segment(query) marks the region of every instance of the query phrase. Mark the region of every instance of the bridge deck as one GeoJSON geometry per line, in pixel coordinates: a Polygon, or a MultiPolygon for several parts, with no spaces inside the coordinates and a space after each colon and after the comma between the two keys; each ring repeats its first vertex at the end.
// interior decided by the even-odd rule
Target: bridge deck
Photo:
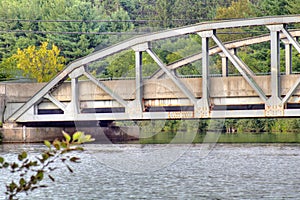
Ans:
{"type": "MultiPolygon", "coordinates": [[[[234,77],[212,77],[210,81],[210,98],[211,116],[216,118],[223,117],[229,118],[234,117],[265,117],[265,103],[241,76],[234,77]]],[[[169,79],[161,79],[153,80],[144,80],[144,85],[143,112],[138,119],[152,119],[197,118],[194,114],[194,105],[176,85],[169,79]]],[[[80,105],[80,112],[85,114],[84,118],[79,120],[101,120],[99,119],[114,120],[119,119],[121,120],[130,119],[130,114],[126,113],[125,108],[113,98],[90,81],[79,81],[80,105]]],[[[30,83],[26,84],[12,84],[0,85],[0,87],[6,95],[6,110],[5,117],[9,116],[22,105],[36,92],[45,85],[43,84],[30,83]]],[[[49,116],[52,116],[53,121],[72,121],[72,115],[68,116],[56,105],[48,99],[45,99],[39,103],[37,110],[38,114],[37,116],[20,119],[24,122],[35,121],[49,121],[49,116]]],[[[110,81],[102,81],[105,85],[129,103],[135,100],[135,80],[114,80],[110,81]]],[[[72,91],[71,82],[66,82],[52,93],[53,98],[61,102],[66,106],[72,101],[72,91]]],[[[181,78],[180,80],[189,88],[197,99],[201,99],[202,95],[201,89],[202,85],[202,78],[181,78]]],[[[285,112],[285,116],[289,116],[300,108],[300,89],[297,89],[289,100],[285,112]]],[[[284,97],[300,76],[300,75],[281,75],[281,96],[284,97]]],[[[255,76],[254,79],[262,89],[267,96],[271,96],[270,82],[271,76],[255,76]]]]}

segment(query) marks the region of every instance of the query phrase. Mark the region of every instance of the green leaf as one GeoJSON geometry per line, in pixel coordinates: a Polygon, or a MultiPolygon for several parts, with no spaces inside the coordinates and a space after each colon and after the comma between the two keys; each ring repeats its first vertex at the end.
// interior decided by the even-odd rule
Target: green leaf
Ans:
{"type": "Polygon", "coordinates": [[[49,154],[47,153],[43,153],[45,154],[42,154],[43,161],[45,161],[49,158],[49,154]]]}
{"type": "Polygon", "coordinates": [[[14,161],[11,165],[11,167],[13,170],[19,167],[20,166],[16,163],[14,161]]]}
{"type": "Polygon", "coordinates": [[[38,171],[37,175],[36,176],[37,180],[39,181],[43,180],[44,174],[44,172],[42,171],[38,171]]]}
{"type": "Polygon", "coordinates": [[[79,146],[75,148],[75,150],[80,151],[84,151],[84,148],[79,146]]]}
{"type": "Polygon", "coordinates": [[[69,143],[71,139],[71,136],[65,132],[63,130],[62,132],[67,142],[69,143]]]}
{"type": "Polygon", "coordinates": [[[26,182],[24,178],[21,178],[19,181],[20,186],[22,186],[22,187],[26,185],[26,182]]]}
{"type": "Polygon", "coordinates": [[[4,163],[4,158],[2,157],[0,157],[0,162],[1,164],[4,163]]]}
{"type": "Polygon", "coordinates": [[[91,137],[91,135],[86,135],[82,132],[78,132],[79,136],[78,137],[78,141],[77,139],[78,143],[82,144],[83,143],[94,141],[94,138],[91,137]]]}
{"type": "Polygon", "coordinates": [[[17,184],[12,181],[9,185],[8,188],[9,186],[9,191],[12,192],[17,188],[17,184]]]}
{"type": "Polygon", "coordinates": [[[53,140],[53,146],[57,149],[55,150],[60,150],[61,142],[59,140],[55,140],[54,142],[53,140]]]}
{"type": "Polygon", "coordinates": [[[51,143],[47,140],[44,141],[45,146],[47,146],[50,150],[51,147],[51,143]]]}
{"type": "Polygon", "coordinates": [[[72,141],[74,142],[79,140],[79,137],[80,139],[83,134],[83,132],[78,131],[74,133],[72,137],[72,141]]]}
{"type": "Polygon", "coordinates": [[[27,154],[24,150],[22,153],[18,155],[18,160],[21,161],[25,159],[26,157],[27,159],[27,154]]]}
{"type": "Polygon", "coordinates": [[[4,169],[5,168],[9,167],[9,163],[5,162],[3,165],[4,169]]]}
{"type": "Polygon", "coordinates": [[[66,148],[68,147],[69,142],[65,141],[64,140],[61,144],[61,147],[65,149],[66,148]]]}

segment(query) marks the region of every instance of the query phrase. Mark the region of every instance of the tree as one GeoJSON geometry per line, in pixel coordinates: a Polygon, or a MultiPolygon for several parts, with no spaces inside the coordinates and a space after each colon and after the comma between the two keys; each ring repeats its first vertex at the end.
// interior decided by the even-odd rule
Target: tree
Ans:
{"type": "Polygon", "coordinates": [[[172,11],[172,18],[175,19],[179,19],[179,21],[175,21],[176,26],[179,26],[193,24],[200,21],[206,20],[212,16],[210,16],[211,14],[210,13],[214,7],[212,3],[206,1],[190,0],[176,0],[174,4],[172,11]]]}
{"type": "Polygon", "coordinates": [[[285,15],[289,13],[289,12],[287,8],[288,3],[287,0],[259,0],[256,5],[256,9],[258,10],[257,15],[260,16],[270,16],[281,15],[285,15]]]}
{"type": "Polygon", "coordinates": [[[156,11],[156,15],[155,19],[159,20],[160,22],[160,27],[165,28],[173,27],[170,20],[172,19],[172,8],[174,4],[174,0],[157,0],[156,3],[155,9],[156,11]]]}
{"type": "MultiPolygon", "coordinates": [[[[232,1],[231,5],[228,7],[221,7],[217,8],[216,13],[216,17],[214,18],[218,20],[221,19],[226,19],[243,18],[247,18],[255,16],[255,12],[254,12],[252,3],[248,0],[239,0],[237,1],[232,1]]],[[[225,29],[222,33],[229,32],[230,34],[225,34],[220,37],[222,41],[230,41],[251,36],[252,35],[248,33],[249,31],[250,30],[243,28],[234,28],[230,29],[225,29]],[[238,34],[232,34],[233,33],[240,33],[238,34]]]]}
{"type": "Polygon", "coordinates": [[[287,2],[286,7],[290,14],[300,14],[300,0],[287,0],[287,2]]]}
{"type": "Polygon", "coordinates": [[[121,6],[115,10],[106,11],[99,1],[94,1],[76,0],[72,1],[66,0],[49,0],[45,1],[37,0],[28,1],[10,0],[2,0],[0,3],[0,17],[2,20],[0,23],[1,30],[9,32],[0,34],[0,51],[0,61],[5,58],[9,57],[16,52],[18,48],[22,49],[32,45],[37,46],[40,42],[47,41],[51,44],[57,45],[60,49],[62,54],[68,62],[84,56],[94,51],[95,48],[100,44],[106,43],[102,46],[109,46],[113,36],[101,34],[101,32],[121,32],[133,29],[133,24],[129,22],[115,25],[113,22],[109,23],[101,23],[90,20],[101,20],[105,19],[122,20],[128,20],[130,19],[127,13],[121,6]],[[85,34],[90,32],[99,32],[99,34],[85,34]],[[78,32],[83,34],[73,33],[71,32],[78,32]]]}
{"type": "Polygon", "coordinates": [[[105,19],[105,15],[101,7],[95,6],[90,2],[79,0],[70,1],[66,0],[50,0],[48,3],[46,2],[41,6],[44,11],[43,20],[66,20],[49,23],[43,23],[42,26],[43,31],[50,32],[52,31],[61,32],[61,34],[47,34],[47,38],[49,42],[57,45],[61,50],[62,55],[66,58],[67,62],[72,61],[76,59],[84,56],[94,51],[95,46],[101,43],[101,35],[76,34],[72,34],[72,32],[98,32],[100,25],[94,22],[87,22],[90,20],[105,19]],[[78,20],[77,22],[73,22],[69,20],[78,20]]]}
{"type": "Polygon", "coordinates": [[[16,64],[17,68],[22,70],[24,76],[36,79],[39,82],[44,82],[48,81],[61,70],[64,66],[65,58],[59,55],[60,51],[56,45],[52,45],[52,49],[48,49],[48,42],[43,42],[38,50],[35,46],[30,46],[26,49],[22,50],[18,49],[16,54],[14,54],[10,59],[9,57],[9,61],[16,64]]]}
{"type": "Polygon", "coordinates": [[[254,14],[252,4],[249,0],[239,0],[237,1],[232,1],[231,5],[228,7],[221,7],[217,8],[216,13],[216,19],[227,19],[240,18],[244,18],[253,17],[254,14]]]}
{"type": "Polygon", "coordinates": [[[27,33],[21,32],[13,33],[15,32],[8,32],[12,30],[16,31],[24,29],[32,31],[39,31],[39,24],[37,23],[21,22],[16,19],[39,19],[42,13],[38,5],[39,0],[33,0],[29,2],[28,1],[6,0],[2,0],[0,3],[0,18],[2,19],[0,23],[0,29],[5,32],[0,35],[0,61],[4,58],[8,58],[17,51],[17,48],[24,48],[30,45],[37,45],[38,41],[44,41],[42,35],[38,34],[27,33]],[[15,21],[4,21],[7,20],[13,20],[15,21]]]}

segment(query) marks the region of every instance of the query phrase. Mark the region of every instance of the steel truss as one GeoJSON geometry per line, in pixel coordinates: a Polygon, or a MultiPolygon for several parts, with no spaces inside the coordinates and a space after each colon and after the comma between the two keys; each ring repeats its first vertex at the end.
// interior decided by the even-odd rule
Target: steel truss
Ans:
{"type": "Polygon", "coordinates": [[[8,122],[28,122],[61,121],[112,120],[122,120],[131,119],[135,120],[144,119],[192,118],[257,117],[287,117],[300,116],[300,109],[287,109],[286,105],[297,89],[300,83],[300,77],[283,97],[281,92],[280,57],[280,39],[284,42],[286,49],[286,75],[291,74],[292,46],[300,53],[300,43],[294,38],[300,35],[300,31],[289,31],[286,27],[287,24],[300,23],[300,15],[289,16],[269,17],[250,19],[234,20],[215,22],[202,23],[194,25],[165,31],[137,37],[124,42],[96,52],[77,60],[69,65],[39,91],[13,114],[5,120],[8,122]],[[228,62],[230,61],[246,81],[256,93],[264,105],[264,109],[252,110],[214,110],[210,95],[211,85],[211,79],[209,73],[209,57],[214,54],[220,54],[222,58],[222,68],[224,77],[228,76],[228,62]],[[154,112],[150,112],[145,108],[144,99],[144,81],[142,75],[142,59],[143,53],[148,53],[160,68],[151,78],[156,79],[163,77],[164,73],[174,83],[185,96],[193,107],[192,110],[177,112],[158,111],[154,112]],[[135,99],[124,99],[118,94],[101,81],[97,80],[88,70],[87,65],[93,62],[127,49],[133,49],[135,53],[135,99]],[[258,83],[254,80],[255,75],[251,70],[236,54],[236,48],[243,46],[263,42],[270,41],[271,59],[271,95],[267,95],[258,83]],[[155,54],[151,47],[151,43],[155,41],[188,34],[198,34],[202,39],[202,53],[191,56],[171,64],[167,65],[155,54]],[[90,81],[107,93],[120,107],[124,108],[124,112],[108,113],[83,113],[80,104],[79,78],[85,76],[90,81]],[[173,72],[173,70],[202,58],[202,79],[201,98],[196,97],[193,91],[182,82],[173,72]],[[218,38],[217,30],[227,28],[245,27],[246,26],[265,26],[270,30],[270,34],[228,43],[224,43],[218,38]],[[61,102],[51,93],[69,78],[71,79],[71,89],[72,97],[70,102],[61,102]],[[46,99],[62,111],[62,114],[47,114],[39,115],[38,110],[39,104],[45,100],[46,99]],[[213,40],[218,46],[209,49],[209,41],[213,40]]]}

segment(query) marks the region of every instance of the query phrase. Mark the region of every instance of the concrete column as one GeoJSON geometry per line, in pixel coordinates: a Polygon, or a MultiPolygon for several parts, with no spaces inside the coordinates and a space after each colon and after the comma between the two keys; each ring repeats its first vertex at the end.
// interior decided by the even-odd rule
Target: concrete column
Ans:
{"type": "Polygon", "coordinates": [[[214,33],[213,29],[209,31],[205,31],[197,33],[202,39],[202,97],[197,103],[194,108],[195,117],[206,118],[210,116],[209,88],[210,88],[209,75],[209,39],[214,33]]]}
{"type": "Polygon", "coordinates": [[[203,31],[205,32],[200,32],[199,34],[202,38],[202,99],[207,101],[208,103],[209,93],[209,38],[212,37],[213,33],[213,31],[203,31]]]}
{"type": "Polygon", "coordinates": [[[271,25],[266,27],[270,30],[271,52],[271,96],[268,100],[267,104],[265,106],[266,116],[282,116],[284,112],[284,106],[281,97],[281,93],[280,72],[280,31],[284,30],[283,25],[271,25]]]}
{"type": "Polygon", "coordinates": [[[283,29],[283,25],[269,25],[271,26],[266,26],[268,27],[270,31],[271,43],[271,87],[272,91],[271,93],[273,98],[278,99],[280,99],[280,53],[280,41],[279,32],[283,29]]]}
{"type": "Polygon", "coordinates": [[[228,75],[228,60],[229,60],[227,56],[223,53],[218,54],[221,56],[222,62],[222,77],[227,77],[228,75]]]}
{"type": "Polygon", "coordinates": [[[286,75],[288,75],[292,74],[292,44],[288,41],[290,40],[284,39],[282,40],[285,45],[285,69],[286,75]]]}
{"type": "Polygon", "coordinates": [[[84,74],[85,70],[84,66],[75,70],[71,73],[70,72],[69,76],[71,79],[71,92],[72,98],[71,96],[71,101],[67,107],[66,106],[65,112],[71,113],[76,115],[80,113],[80,108],[79,91],[79,85],[78,81],[79,77],[80,77],[84,74]]]}
{"type": "Polygon", "coordinates": [[[135,52],[135,73],[136,77],[135,78],[136,82],[136,86],[135,91],[136,95],[135,100],[129,103],[128,107],[126,112],[130,114],[131,118],[142,118],[142,114],[144,106],[143,103],[143,98],[144,96],[143,91],[143,86],[142,67],[142,55],[146,50],[150,48],[150,43],[147,42],[147,43],[140,44],[136,46],[132,47],[132,48],[135,52]]]}
{"type": "Polygon", "coordinates": [[[71,80],[71,84],[72,96],[71,102],[73,109],[71,110],[75,113],[73,114],[79,114],[80,112],[79,97],[79,93],[78,78],[72,78],[71,80]]]}

